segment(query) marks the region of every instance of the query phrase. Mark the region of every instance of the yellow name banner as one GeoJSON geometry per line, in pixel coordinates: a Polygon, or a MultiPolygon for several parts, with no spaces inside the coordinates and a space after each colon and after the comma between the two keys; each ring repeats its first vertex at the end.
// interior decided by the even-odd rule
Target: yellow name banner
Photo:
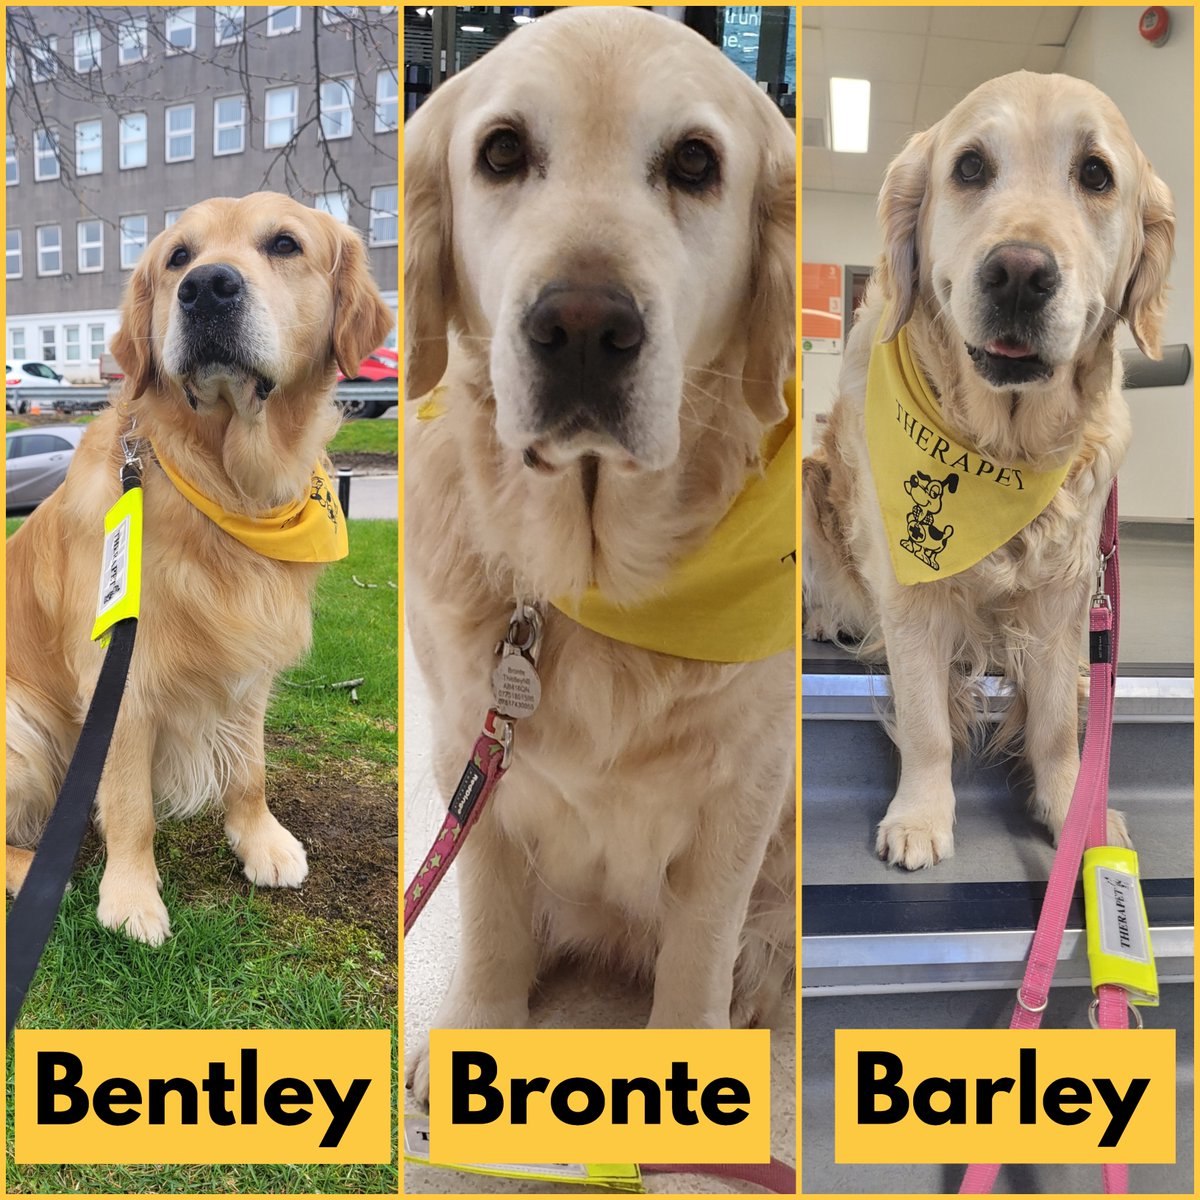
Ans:
{"type": "Polygon", "coordinates": [[[388,1163],[392,1157],[390,1035],[389,1031],[18,1031],[15,1035],[15,1160],[26,1163],[388,1163]]]}
{"type": "Polygon", "coordinates": [[[718,1162],[761,1163],[770,1159],[770,1030],[435,1030],[431,1032],[431,1100],[428,1155],[435,1162],[508,1163],[718,1162]]]}
{"type": "Polygon", "coordinates": [[[1171,1030],[1097,1031],[1092,1029],[1020,1031],[996,1030],[875,1030],[838,1030],[835,1034],[835,1160],[840,1163],[1169,1163],[1175,1161],[1175,1032],[1171,1030]]]}

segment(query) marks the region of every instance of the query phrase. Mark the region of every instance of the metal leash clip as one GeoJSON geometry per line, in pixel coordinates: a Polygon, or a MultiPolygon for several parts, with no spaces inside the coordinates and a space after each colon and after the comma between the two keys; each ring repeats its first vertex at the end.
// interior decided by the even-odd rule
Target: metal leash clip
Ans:
{"type": "MultiPolygon", "coordinates": [[[[494,707],[497,717],[506,719],[506,723],[530,716],[536,711],[541,699],[541,683],[535,665],[541,646],[544,629],[544,617],[538,605],[518,599],[505,636],[496,649],[499,659],[492,676],[494,707]]],[[[512,738],[510,728],[504,740],[506,766],[510,754],[512,738]]]]}
{"type": "Polygon", "coordinates": [[[1098,553],[1096,584],[1091,603],[1092,608],[1101,607],[1112,608],[1111,598],[1105,589],[1105,577],[1108,564],[1116,549],[1115,545],[1106,553],[1098,553]]]}
{"type": "Polygon", "coordinates": [[[123,461],[119,474],[122,487],[126,486],[129,478],[133,478],[135,484],[139,483],[143,470],[143,465],[139,450],[142,439],[133,435],[136,425],[136,419],[131,417],[128,430],[120,435],[119,442],[123,457],[123,461]]]}

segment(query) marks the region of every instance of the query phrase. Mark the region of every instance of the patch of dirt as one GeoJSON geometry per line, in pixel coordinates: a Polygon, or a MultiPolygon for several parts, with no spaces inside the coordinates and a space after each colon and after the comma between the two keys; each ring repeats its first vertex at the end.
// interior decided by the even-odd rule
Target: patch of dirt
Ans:
{"type": "Polygon", "coordinates": [[[393,453],[358,451],[336,453],[331,456],[335,469],[351,469],[357,475],[396,475],[398,468],[398,456],[393,453]]]}

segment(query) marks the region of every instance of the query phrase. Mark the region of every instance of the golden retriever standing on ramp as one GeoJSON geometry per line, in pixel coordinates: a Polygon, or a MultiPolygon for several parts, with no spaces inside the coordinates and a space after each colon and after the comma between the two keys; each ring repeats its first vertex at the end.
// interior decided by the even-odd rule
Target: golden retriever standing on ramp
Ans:
{"type": "MultiPolygon", "coordinates": [[[[984,83],[933,128],[914,136],[889,168],[878,203],[885,252],[848,342],[838,396],[818,450],[804,462],[803,578],[806,633],[883,642],[890,670],[901,764],[900,786],[878,830],[878,855],[912,870],[953,854],[952,744],[966,726],[971,680],[995,663],[1016,687],[1009,729],[1021,727],[1035,785],[1034,811],[1057,838],[1078,774],[1077,703],[1079,649],[1097,570],[1102,511],[1131,434],[1114,334],[1124,319],[1144,353],[1157,356],[1174,225],[1171,195],[1151,169],[1114,104],[1094,87],[1071,77],[1021,72],[984,83]]],[[[1110,812],[1110,838],[1128,844],[1122,817],[1110,812]]]]}
{"type": "Polygon", "coordinates": [[[311,636],[311,594],[322,562],[345,555],[344,520],[318,466],[339,419],[333,400],[337,366],[349,376],[388,332],[393,320],[369,275],[360,237],[336,220],[273,192],[238,199],[211,199],[191,208],[147,247],[127,289],[113,351],[127,373],[118,400],[89,427],[62,486],[27,519],[7,544],[7,885],[14,893],[24,878],[35,844],[53,806],[99,674],[103,651],[90,638],[98,592],[105,513],[121,493],[122,435],[133,442],[144,466],[144,529],[141,614],[131,669],[97,800],[97,816],[108,854],[97,907],[101,924],[152,945],[171,932],[154,859],[155,812],[186,816],[210,801],[224,801],[226,834],[252,883],[298,887],[308,874],[304,848],[269,812],[264,795],[263,721],[273,679],[306,652],[311,636]]]}
{"type": "MultiPolygon", "coordinates": [[[[763,438],[786,421],[785,382],[794,365],[794,133],[772,103],[713,47],[682,25],[633,8],[561,10],[518,31],[434,94],[406,129],[406,384],[410,401],[440,385],[406,432],[406,556],[409,629],[435,704],[435,769],[442,796],[450,798],[489,704],[495,649],[518,596],[547,604],[540,708],[518,726],[512,766],[459,858],[461,951],[437,1027],[519,1027],[528,1023],[530,989],[553,953],[565,950],[617,961],[654,980],[651,1026],[706,1027],[765,1020],[779,1000],[794,958],[794,518],[780,522],[760,569],[790,596],[770,613],[784,636],[777,647],[739,662],[731,652],[746,628],[734,611],[714,613],[721,631],[698,657],[667,653],[599,632],[570,616],[575,598],[642,617],[681,560],[704,545],[771,454],[763,438]]],[[[425,1051],[409,1067],[417,1096],[429,1093],[425,1051]]],[[[714,614],[694,607],[679,617],[676,634],[714,614]]]]}

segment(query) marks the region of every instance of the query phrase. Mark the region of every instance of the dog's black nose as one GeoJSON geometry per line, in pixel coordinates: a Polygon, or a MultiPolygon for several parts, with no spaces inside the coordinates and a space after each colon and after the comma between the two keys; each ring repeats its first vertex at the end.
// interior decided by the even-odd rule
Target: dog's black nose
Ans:
{"type": "Polygon", "coordinates": [[[620,288],[550,285],[543,290],[528,312],[524,326],[532,352],[547,369],[568,379],[585,374],[603,379],[611,377],[631,363],[638,355],[645,333],[643,322],[632,296],[620,288]]]}
{"type": "Polygon", "coordinates": [[[233,267],[220,263],[195,267],[180,283],[177,294],[181,306],[186,313],[202,316],[214,316],[226,313],[239,303],[244,287],[244,277],[233,267]]]}
{"type": "Polygon", "coordinates": [[[1012,242],[996,246],[986,257],[980,268],[980,279],[983,291],[997,311],[1007,316],[1030,315],[1041,309],[1057,289],[1060,279],[1058,267],[1052,255],[1043,247],[1028,243],[1012,242]]]}

